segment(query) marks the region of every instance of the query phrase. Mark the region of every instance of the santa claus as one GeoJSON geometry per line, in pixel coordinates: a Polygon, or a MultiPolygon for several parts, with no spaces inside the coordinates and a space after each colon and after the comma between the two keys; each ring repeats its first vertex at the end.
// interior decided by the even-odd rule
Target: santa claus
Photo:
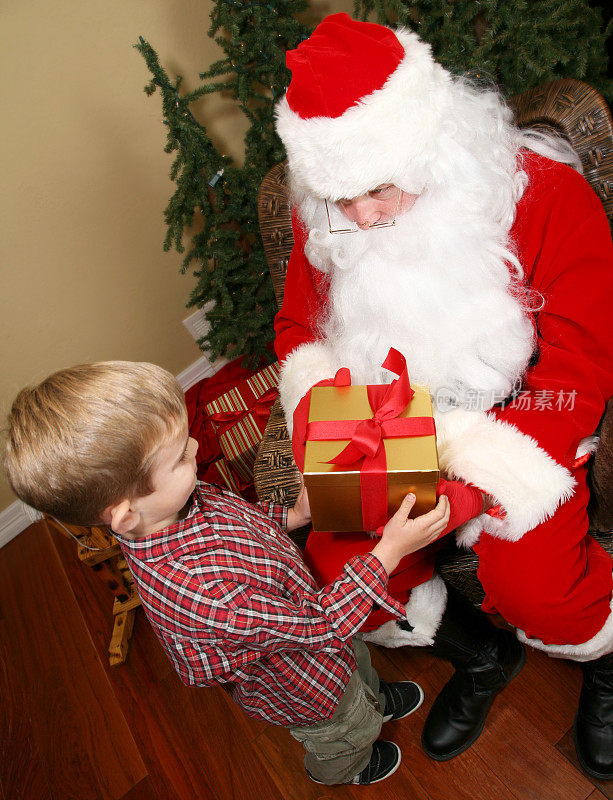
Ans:
{"type": "MultiPolygon", "coordinates": [[[[584,769],[599,778],[613,778],[613,642],[611,559],[588,534],[585,454],[613,389],[613,248],[604,209],[580,173],[579,161],[567,144],[531,131],[520,131],[496,90],[450,74],[433,60],[429,46],[410,31],[354,21],[343,13],[325,18],[308,40],[286,55],[293,80],[277,108],[277,129],[288,153],[295,245],[288,268],[283,306],[276,319],[276,348],[281,364],[280,397],[290,428],[294,409],[313,385],[349,366],[354,383],[387,383],[395,376],[380,367],[391,346],[404,353],[412,382],[428,384],[434,401],[440,464],[447,476],[479,487],[501,510],[472,519],[460,533],[479,555],[479,578],[485,591],[484,611],[501,613],[528,645],[583,663],[584,681],[575,728],[578,753],[584,769]]],[[[414,574],[404,622],[389,621],[367,636],[386,645],[427,644],[452,661],[457,670],[432,707],[422,736],[425,751],[440,761],[461,753],[478,738],[494,696],[521,668],[525,655],[513,633],[491,626],[484,615],[447,590],[425,555],[414,574]]],[[[318,572],[318,548],[311,545],[307,555],[318,572]]]]}

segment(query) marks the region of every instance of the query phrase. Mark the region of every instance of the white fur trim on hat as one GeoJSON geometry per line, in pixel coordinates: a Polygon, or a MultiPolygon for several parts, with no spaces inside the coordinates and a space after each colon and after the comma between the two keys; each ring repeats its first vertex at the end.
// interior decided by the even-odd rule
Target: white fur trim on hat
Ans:
{"type": "MultiPolygon", "coordinates": [[[[590,639],[584,643],[573,645],[545,645],[541,640],[527,637],[525,633],[518,629],[517,634],[518,639],[533,648],[541,650],[554,657],[564,658],[581,662],[594,660],[613,651],[613,614],[610,613],[601,629],[590,639]]],[[[613,613],[613,599],[609,606],[613,613]]]]}
{"type": "Polygon", "coordinates": [[[383,183],[396,183],[408,192],[419,193],[423,190],[426,166],[433,158],[432,146],[439,134],[449,100],[450,74],[433,60],[430,46],[409,30],[399,29],[395,33],[406,52],[402,61],[382,87],[363,98],[337,118],[321,117],[302,118],[291,109],[285,96],[276,106],[276,129],[286,148],[293,187],[316,197],[334,200],[357,197],[383,183]]]}
{"type": "Polygon", "coordinates": [[[569,470],[555,461],[534,439],[518,430],[515,426],[496,419],[493,415],[482,412],[457,409],[447,413],[435,412],[440,467],[450,477],[474,484],[503,506],[506,516],[504,520],[491,520],[487,524],[489,533],[503,539],[516,542],[526,533],[553,515],[559,505],[571,497],[574,491],[575,481],[569,470]]]}
{"type": "Polygon", "coordinates": [[[385,623],[375,630],[361,635],[364,640],[389,648],[395,648],[403,646],[427,646],[432,645],[444,612],[447,600],[447,591],[444,581],[435,573],[431,579],[412,589],[409,599],[405,607],[406,619],[412,627],[413,631],[405,631],[399,627],[396,620],[391,620],[385,623]]]}
{"type": "Polygon", "coordinates": [[[286,417],[288,432],[291,438],[293,427],[293,413],[301,398],[317,383],[322,380],[333,378],[338,368],[334,366],[331,349],[320,341],[299,346],[291,352],[280,368],[279,389],[280,401],[286,417]]]}

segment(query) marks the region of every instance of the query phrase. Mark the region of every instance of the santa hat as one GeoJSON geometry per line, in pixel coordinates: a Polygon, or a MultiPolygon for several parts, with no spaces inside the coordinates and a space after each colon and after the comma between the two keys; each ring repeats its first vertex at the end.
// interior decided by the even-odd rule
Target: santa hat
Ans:
{"type": "Polygon", "coordinates": [[[347,14],[339,13],[324,18],[310,37],[285,56],[292,75],[290,86],[276,109],[276,126],[287,152],[292,179],[296,188],[309,194],[333,200],[356,197],[381,184],[391,182],[416,193],[422,190],[449,102],[451,75],[433,60],[430,47],[407,29],[392,30],[380,25],[352,20],[347,14]]]}

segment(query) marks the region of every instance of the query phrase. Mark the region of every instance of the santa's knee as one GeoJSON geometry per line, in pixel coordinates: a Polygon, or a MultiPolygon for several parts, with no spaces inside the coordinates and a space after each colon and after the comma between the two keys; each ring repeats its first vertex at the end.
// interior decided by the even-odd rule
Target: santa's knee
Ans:
{"type": "Polygon", "coordinates": [[[613,651],[613,622],[611,618],[611,597],[603,597],[593,606],[576,601],[572,596],[567,598],[537,595],[533,604],[524,604],[517,614],[510,608],[507,615],[518,632],[518,637],[530,646],[549,651],[551,655],[558,655],[583,660],[583,656],[591,658],[613,651]],[[601,639],[603,647],[594,645],[601,639]]]}
{"type": "Polygon", "coordinates": [[[552,655],[583,660],[594,658],[613,651],[613,620],[611,614],[611,598],[612,580],[610,563],[605,570],[587,570],[578,575],[559,564],[542,562],[527,566],[507,562],[507,571],[502,576],[500,566],[485,562],[479,566],[479,576],[485,591],[483,610],[499,614],[518,630],[518,637],[530,646],[547,651],[552,655]]]}

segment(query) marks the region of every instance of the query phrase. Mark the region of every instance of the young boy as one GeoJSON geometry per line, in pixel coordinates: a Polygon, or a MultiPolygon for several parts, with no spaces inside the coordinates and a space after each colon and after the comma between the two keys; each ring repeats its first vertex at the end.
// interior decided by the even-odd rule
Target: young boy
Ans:
{"type": "Polygon", "coordinates": [[[222,684],[249,716],[284,726],[304,745],[306,771],[315,782],[369,784],[384,779],[398,768],[401,752],[394,743],[378,740],[382,723],[412,713],[424,699],[421,689],[411,681],[387,684],[377,678],[364,643],[354,637],[375,603],[403,619],[405,608],[386,593],[387,579],[403,557],[435,540],[447,526],[450,505],[443,495],[433,511],[412,521],[407,518],[415,497],[408,495],[369,553],[352,558],[334,583],[319,590],[287,532],[308,523],[311,514],[304,489],[292,509],[264,502],[253,506],[229,491],[196,481],[196,441],[189,437],[186,408],[182,391],[173,375],[150,363],[100,362],[57,372],[37,386],[20,391],[10,412],[5,466],[14,492],[29,505],[62,521],[84,526],[105,523],[113,529],[134,578],[147,616],[184,683],[201,686],[222,684]]]}

